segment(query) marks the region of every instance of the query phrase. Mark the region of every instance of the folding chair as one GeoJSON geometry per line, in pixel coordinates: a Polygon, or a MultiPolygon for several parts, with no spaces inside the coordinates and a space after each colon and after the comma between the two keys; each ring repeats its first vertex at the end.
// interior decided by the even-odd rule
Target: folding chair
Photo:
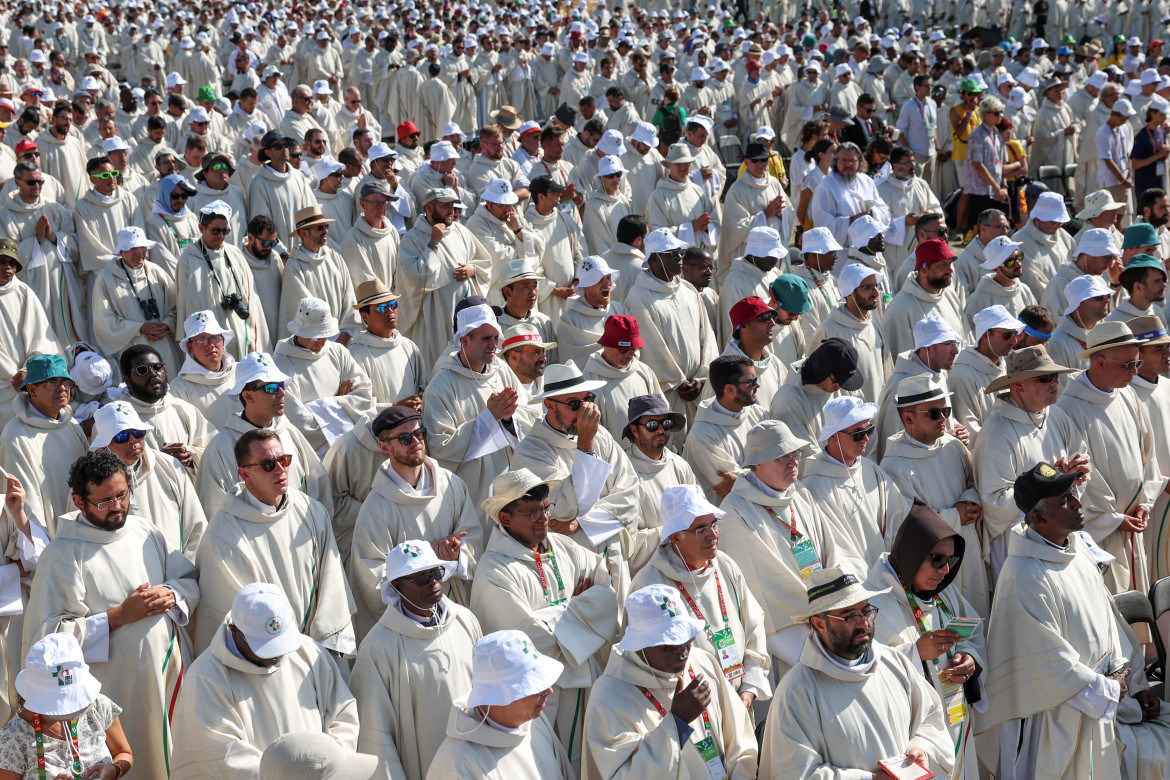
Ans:
{"type": "MultiPolygon", "coordinates": [[[[1148,597],[1139,591],[1128,591],[1114,596],[1114,601],[1123,619],[1130,625],[1143,624],[1148,627],[1156,650],[1156,658],[1146,663],[1144,670],[1148,678],[1160,679],[1164,674],[1166,659],[1166,649],[1156,622],[1155,613],[1148,597]]],[[[1164,683],[1154,692],[1160,699],[1164,683]]]]}

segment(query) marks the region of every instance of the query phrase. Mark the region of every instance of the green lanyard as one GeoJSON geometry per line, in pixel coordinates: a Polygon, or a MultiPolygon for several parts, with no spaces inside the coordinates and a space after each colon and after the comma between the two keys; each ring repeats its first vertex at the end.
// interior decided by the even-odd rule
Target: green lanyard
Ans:
{"type": "Polygon", "coordinates": [[[554,553],[550,551],[546,554],[551,564],[558,588],[558,592],[563,596],[555,602],[551,600],[551,596],[542,564],[541,555],[538,550],[533,550],[534,554],[538,576],[547,604],[552,605],[557,604],[565,600],[563,595],[565,591],[564,585],[556,562],[554,553]]]}
{"type": "MultiPolygon", "coordinates": [[[[33,719],[39,780],[46,780],[47,776],[44,743],[41,718],[41,714],[34,714],[33,719]]],[[[82,773],[77,725],[77,720],[68,720],[71,751],[73,760],[72,773],[74,780],[80,780],[82,773]]]]}

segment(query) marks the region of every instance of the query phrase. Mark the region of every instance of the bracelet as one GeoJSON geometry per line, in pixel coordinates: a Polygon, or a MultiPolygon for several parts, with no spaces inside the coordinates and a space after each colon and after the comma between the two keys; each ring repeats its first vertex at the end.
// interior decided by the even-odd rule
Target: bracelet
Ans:
{"type": "Polygon", "coordinates": [[[115,760],[114,765],[118,770],[119,773],[117,777],[120,779],[129,771],[130,764],[124,760],[120,762],[116,761],[115,760]]]}
{"type": "Polygon", "coordinates": [[[437,249],[439,245],[435,242],[432,240],[427,242],[427,246],[433,250],[437,250],[437,249]]]}
{"type": "Polygon", "coordinates": [[[523,229],[522,227],[513,230],[514,235],[520,235],[523,229]]]}

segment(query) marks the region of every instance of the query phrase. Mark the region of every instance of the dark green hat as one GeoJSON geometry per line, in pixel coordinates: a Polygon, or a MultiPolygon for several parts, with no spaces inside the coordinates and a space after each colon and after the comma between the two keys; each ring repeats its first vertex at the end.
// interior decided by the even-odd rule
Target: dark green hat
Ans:
{"type": "Polygon", "coordinates": [[[1132,256],[1126,266],[1126,270],[1145,268],[1153,268],[1161,271],[1165,274],[1165,267],[1161,260],[1145,253],[1140,253],[1132,256]]]}
{"type": "Polygon", "coordinates": [[[55,378],[63,378],[72,381],[72,377],[68,373],[66,361],[62,356],[54,354],[42,354],[30,357],[25,363],[26,376],[21,386],[21,390],[31,384],[35,384],[55,378]]]}
{"type": "Polygon", "coordinates": [[[809,290],[805,281],[799,276],[792,274],[783,274],[771,283],[770,290],[774,299],[779,307],[789,314],[799,315],[806,313],[812,309],[809,290]]]}
{"type": "Polygon", "coordinates": [[[1126,249],[1147,246],[1154,246],[1160,243],[1154,227],[1148,223],[1143,223],[1139,222],[1131,225],[1124,231],[1122,249],[1126,249]]]}

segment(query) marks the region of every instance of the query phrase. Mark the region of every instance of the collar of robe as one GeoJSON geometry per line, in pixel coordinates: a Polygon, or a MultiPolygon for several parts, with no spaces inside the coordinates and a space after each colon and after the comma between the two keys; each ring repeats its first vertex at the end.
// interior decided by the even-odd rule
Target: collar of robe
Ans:
{"type": "Polygon", "coordinates": [[[913,297],[933,305],[941,301],[946,292],[946,288],[940,290],[936,293],[930,293],[918,282],[917,277],[905,283],[902,289],[906,291],[913,297]]]}
{"type": "Polygon", "coordinates": [[[1043,427],[1052,407],[1046,407],[1039,412],[1034,414],[1012,402],[1005,393],[997,399],[992,408],[992,415],[1002,416],[1014,422],[1037,428],[1043,427]]]}
{"type": "Polygon", "coordinates": [[[275,354],[284,355],[291,359],[309,362],[316,362],[324,357],[328,357],[334,343],[340,346],[337,342],[327,341],[319,352],[314,352],[297,344],[294,336],[290,336],[278,342],[274,350],[275,354]]]}
{"type": "Polygon", "coordinates": [[[404,341],[399,331],[395,329],[389,337],[381,337],[371,333],[367,330],[360,331],[353,339],[351,344],[358,344],[370,347],[375,350],[392,351],[400,347],[404,341]]]}
{"type": "Polygon", "coordinates": [[[852,466],[847,466],[829,455],[826,449],[821,449],[808,463],[807,476],[818,475],[827,477],[837,481],[844,481],[849,480],[860,474],[867,460],[864,456],[858,457],[852,466]]]}
{"type": "Polygon", "coordinates": [[[302,514],[308,499],[305,495],[296,490],[292,489],[286,494],[279,507],[271,507],[265,505],[269,511],[260,511],[248,499],[249,493],[244,483],[239,483],[230,494],[222,507],[227,513],[242,521],[263,524],[271,524],[283,519],[288,515],[294,512],[302,514]],[[296,496],[303,496],[305,501],[298,500],[296,496]]]}
{"type": "Polygon", "coordinates": [[[670,580],[682,582],[692,597],[698,602],[701,593],[709,584],[713,584],[715,573],[719,572],[722,585],[726,593],[731,584],[719,565],[719,557],[722,553],[717,552],[716,558],[712,559],[708,564],[693,570],[684,562],[675,550],[668,537],[658,547],[648,564],[670,580]]]}
{"type": "Polygon", "coordinates": [[[447,736],[456,739],[504,751],[513,749],[528,739],[532,728],[532,721],[527,722],[517,729],[504,730],[487,723],[483,713],[477,708],[467,709],[466,695],[455,701],[447,726],[447,736]]]}
{"type": "Polygon", "coordinates": [[[961,351],[955,362],[955,366],[967,366],[990,380],[1002,375],[1004,366],[1002,361],[997,365],[975,347],[968,347],[961,351]]]}
{"type": "Polygon", "coordinates": [[[448,370],[463,378],[473,380],[479,383],[486,383],[492,380],[500,371],[502,364],[498,356],[488,363],[483,372],[478,372],[464,365],[460,360],[457,352],[453,350],[444,355],[439,361],[435,371],[436,375],[443,370],[448,370]]]}
{"type": "Polygon", "coordinates": [[[388,603],[378,623],[396,634],[415,639],[433,641],[448,630],[455,622],[452,618],[449,599],[444,595],[438,605],[437,624],[428,627],[404,614],[401,599],[395,590],[391,589],[393,602],[388,603]]]}
{"type": "MultiPolygon", "coordinates": [[[[681,675],[675,675],[649,667],[640,652],[622,650],[615,646],[611,649],[610,660],[606,667],[606,674],[629,684],[639,686],[655,692],[664,692],[655,697],[664,705],[668,707],[673,698],[677,681],[681,675]]],[[[687,669],[699,672],[688,659],[687,669]]],[[[682,675],[685,684],[689,684],[685,669],[682,675]]],[[[692,646],[691,653],[704,652],[692,646]]]]}
{"type": "Polygon", "coordinates": [[[648,268],[643,268],[635,282],[635,286],[643,286],[656,293],[672,296],[680,290],[682,283],[682,279],[681,275],[677,276],[669,282],[664,281],[650,272],[648,268]]]}
{"type": "Polygon", "coordinates": [[[1069,535],[1068,546],[1061,548],[1048,541],[1031,528],[1022,524],[1010,530],[1008,538],[1008,556],[1031,558],[1051,563],[1064,565],[1074,560],[1078,554],[1091,555],[1074,533],[1069,535]]]}
{"type": "Polygon", "coordinates": [[[207,385],[217,385],[224,384],[233,379],[235,362],[229,353],[223,352],[223,368],[218,371],[210,371],[196,361],[191,355],[187,355],[183,365],[178,374],[191,382],[207,385]]]}
{"type": "Polygon", "coordinates": [[[62,519],[68,522],[59,522],[56,539],[74,539],[86,542],[105,545],[125,538],[129,533],[130,528],[133,524],[147,522],[129,513],[126,522],[123,527],[115,531],[110,531],[102,529],[84,521],[79,510],[75,510],[62,515],[62,519]]]}
{"type": "Polygon", "coordinates": [[[450,482],[446,472],[438,468],[436,461],[427,456],[422,467],[427,470],[430,478],[431,490],[429,495],[409,494],[404,492],[387,473],[392,467],[389,459],[379,467],[371,486],[371,491],[393,504],[404,506],[424,506],[437,499],[441,501],[446,497],[450,482]]]}
{"type": "Polygon", "coordinates": [[[72,410],[67,406],[60,412],[56,420],[51,419],[44,415],[37,412],[32,405],[26,392],[19,392],[13,400],[13,408],[19,418],[32,427],[50,429],[63,427],[73,421],[72,410]]]}
{"type": "Polygon", "coordinates": [[[623,380],[628,377],[632,376],[639,362],[636,357],[626,369],[619,369],[606,362],[599,351],[591,353],[583,369],[586,378],[597,376],[607,379],[623,380]]]}
{"type": "Polygon", "coordinates": [[[749,473],[741,479],[737,479],[733,485],[732,492],[749,502],[760,506],[769,507],[775,510],[786,509],[795,503],[797,493],[795,484],[791,485],[784,491],[777,491],[765,485],[755,473],[749,473]]]}
{"type": "Polygon", "coordinates": [[[881,659],[883,652],[882,646],[875,642],[871,644],[867,660],[859,664],[850,666],[847,660],[831,654],[823,645],[811,627],[800,657],[800,663],[838,681],[849,683],[862,683],[873,674],[881,659]]]}
{"type": "Polygon", "coordinates": [[[380,228],[376,228],[370,225],[363,215],[357,215],[353,228],[366,235],[376,240],[384,238],[392,232],[398,233],[388,218],[382,218],[386,227],[380,228]]]}

